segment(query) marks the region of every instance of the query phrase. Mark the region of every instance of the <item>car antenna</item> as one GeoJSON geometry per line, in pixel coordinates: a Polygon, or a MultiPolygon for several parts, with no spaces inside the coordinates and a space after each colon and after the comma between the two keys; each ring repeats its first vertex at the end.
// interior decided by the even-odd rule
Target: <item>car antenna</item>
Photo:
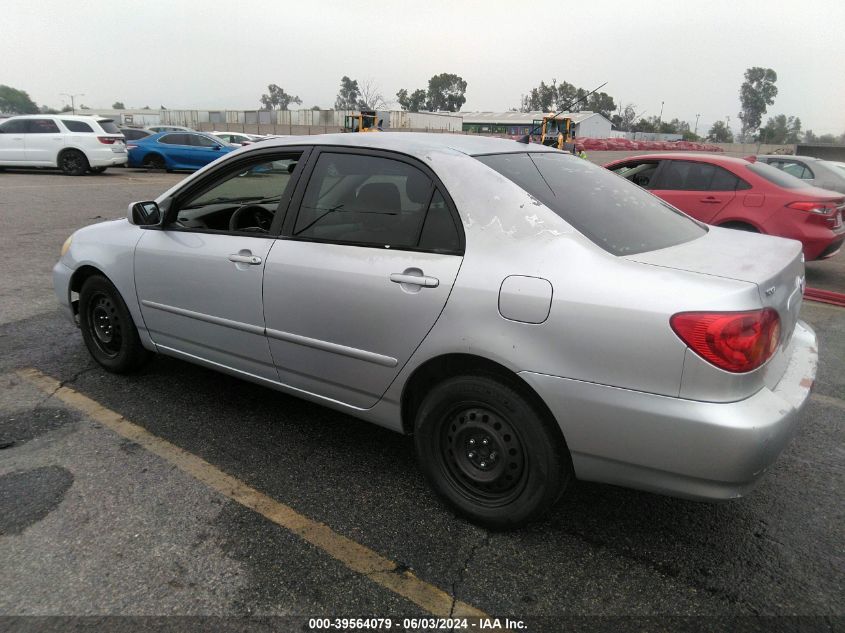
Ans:
{"type": "MultiPolygon", "coordinates": [[[[553,119],[564,112],[568,112],[571,107],[583,101],[591,95],[606,85],[609,82],[605,82],[576,100],[568,103],[559,111],[552,116],[553,119]]],[[[517,142],[528,144],[530,143],[531,136],[542,126],[535,126],[528,134],[517,139],[517,142]]]]}

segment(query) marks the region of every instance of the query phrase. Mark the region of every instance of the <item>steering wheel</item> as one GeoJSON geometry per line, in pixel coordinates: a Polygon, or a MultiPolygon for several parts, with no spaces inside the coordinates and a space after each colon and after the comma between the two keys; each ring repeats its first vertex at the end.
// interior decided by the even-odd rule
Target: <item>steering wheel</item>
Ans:
{"type": "Polygon", "coordinates": [[[268,233],[274,217],[273,213],[262,206],[257,204],[246,204],[236,209],[230,218],[229,225],[229,231],[238,231],[264,233],[268,233]]]}

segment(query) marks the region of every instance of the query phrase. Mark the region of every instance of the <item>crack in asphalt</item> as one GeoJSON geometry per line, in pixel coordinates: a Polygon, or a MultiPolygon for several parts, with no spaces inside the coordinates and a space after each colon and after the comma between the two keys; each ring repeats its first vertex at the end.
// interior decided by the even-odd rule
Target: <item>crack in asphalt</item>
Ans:
{"type": "Polygon", "coordinates": [[[58,391],[64,387],[75,383],[83,374],[88,373],[99,368],[99,365],[91,365],[77,372],[67,379],[60,381],[57,386],[38,401],[32,408],[33,412],[43,408],[48,401],[53,398],[58,391]]]}
{"type": "MultiPolygon", "coordinates": [[[[452,618],[457,601],[458,601],[457,594],[459,587],[464,583],[468,569],[476,556],[479,550],[485,547],[489,547],[492,542],[492,535],[488,534],[484,534],[483,539],[472,546],[469,553],[451,586],[451,603],[448,618],[452,618]]],[[[450,630],[455,631],[454,627],[450,630]]]]}

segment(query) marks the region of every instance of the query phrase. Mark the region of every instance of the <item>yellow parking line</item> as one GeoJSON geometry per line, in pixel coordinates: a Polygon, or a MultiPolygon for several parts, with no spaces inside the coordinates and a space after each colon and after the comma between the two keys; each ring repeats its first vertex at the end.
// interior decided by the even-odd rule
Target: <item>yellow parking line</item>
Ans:
{"type": "Polygon", "coordinates": [[[845,401],[838,398],[815,393],[811,395],[811,399],[821,404],[845,410],[845,401]]]}
{"type": "Polygon", "coordinates": [[[305,516],[251,487],[199,457],[151,433],[97,402],[33,368],[17,371],[18,375],[46,393],[74,408],[123,437],[137,443],[223,495],[260,514],[331,556],[353,571],[364,575],[377,584],[405,598],[437,617],[464,617],[487,618],[485,613],[464,602],[454,600],[450,594],[406,571],[399,571],[397,563],[359,543],[334,531],[326,525],[305,516]]]}

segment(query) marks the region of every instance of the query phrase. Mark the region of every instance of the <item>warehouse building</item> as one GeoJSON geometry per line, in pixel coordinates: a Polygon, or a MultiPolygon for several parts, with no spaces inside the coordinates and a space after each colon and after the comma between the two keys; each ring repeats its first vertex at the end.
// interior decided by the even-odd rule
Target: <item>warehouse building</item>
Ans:
{"type": "MultiPolygon", "coordinates": [[[[529,134],[535,122],[541,120],[544,115],[555,113],[507,111],[509,112],[463,112],[463,132],[477,134],[506,135],[513,136],[529,134]]],[[[607,138],[611,136],[611,121],[599,113],[588,111],[561,114],[571,118],[575,124],[576,137],[607,138]]]]}

